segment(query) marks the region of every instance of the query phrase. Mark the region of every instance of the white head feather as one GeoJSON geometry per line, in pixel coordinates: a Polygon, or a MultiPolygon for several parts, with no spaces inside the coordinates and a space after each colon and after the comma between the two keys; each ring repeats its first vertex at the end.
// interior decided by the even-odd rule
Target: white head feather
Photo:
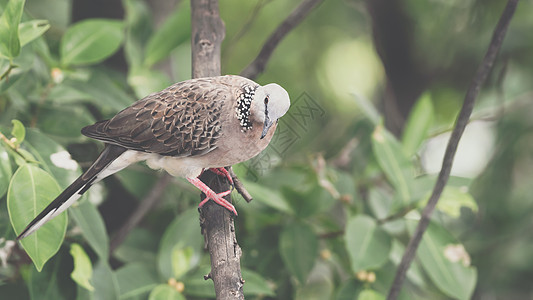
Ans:
{"type": "Polygon", "coordinates": [[[265,136],[271,126],[289,110],[290,106],[290,99],[286,90],[279,85],[274,83],[273,83],[257,88],[251,105],[252,116],[258,121],[264,123],[263,133],[261,138],[265,136]]]}

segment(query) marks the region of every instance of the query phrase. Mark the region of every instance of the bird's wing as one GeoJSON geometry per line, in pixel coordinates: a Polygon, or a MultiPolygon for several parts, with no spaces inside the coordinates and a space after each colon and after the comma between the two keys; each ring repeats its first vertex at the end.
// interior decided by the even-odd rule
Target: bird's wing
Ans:
{"type": "Polygon", "coordinates": [[[102,121],[82,129],[82,133],[89,137],[134,150],[173,156],[191,156],[205,154],[215,149],[221,132],[221,112],[224,101],[232,100],[231,87],[211,79],[205,79],[191,80],[175,84],[160,92],[152,94],[136,102],[131,106],[123,110],[110,120],[102,121]]]}

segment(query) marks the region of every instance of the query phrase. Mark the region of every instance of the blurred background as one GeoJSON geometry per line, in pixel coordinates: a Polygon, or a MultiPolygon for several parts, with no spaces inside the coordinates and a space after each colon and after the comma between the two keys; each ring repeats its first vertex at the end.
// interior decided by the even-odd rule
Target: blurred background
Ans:
{"type": "MultiPolygon", "coordinates": [[[[245,291],[250,299],[384,299],[416,220],[432,189],[450,133],[468,87],[486,51],[505,1],[489,0],[416,1],[412,0],[334,1],[323,1],[279,44],[262,73],[255,79],[259,84],[278,83],[290,92],[292,107],[282,120],[271,146],[255,159],[233,167],[255,199],[249,205],[234,191],[239,216],[236,220],[237,239],[243,250],[242,265],[248,275],[245,291]],[[361,246],[366,236],[371,243],[366,248],[361,246]]],[[[533,1],[521,1],[511,23],[500,54],[478,98],[472,118],[461,141],[450,180],[403,289],[401,299],[531,299],[533,271],[533,184],[533,101],[533,1]],[[450,258],[446,249],[454,249],[458,259],[450,258]]],[[[47,148],[65,148],[79,164],[68,174],[59,175],[43,161],[40,165],[64,188],[81,169],[88,167],[103,146],[80,135],[80,128],[110,116],[148,94],[191,77],[189,1],[157,0],[26,0],[22,21],[47,20],[47,31],[24,46],[13,61],[17,66],[0,83],[0,132],[9,137],[13,119],[20,120],[27,130],[22,146],[40,161],[47,148]],[[93,59],[72,55],[76,34],[84,36],[76,24],[95,19],[116,20],[107,32],[118,29],[111,51],[97,43],[86,53],[96,53],[93,59]]],[[[6,208],[18,164],[14,153],[6,152],[0,206],[0,294],[19,299],[158,299],[154,289],[169,286],[177,291],[176,298],[199,299],[214,297],[209,284],[200,277],[209,271],[209,257],[203,250],[196,209],[199,193],[182,179],[172,180],[156,206],[111,254],[108,267],[84,229],[72,214],[64,244],[39,274],[19,246],[9,243],[15,237],[6,208]],[[110,287],[93,277],[88,279],[94,291],[70,276],[74,266],[72,248],[74,242],[85,253],[94,274],[105,274],[117,283],[110,287]],[[146,275],[137,282],[127,276],[137,272],[146,275]]],[[[220,1],[220,12],[227,29],[222,48],[222,74],[239,74],[257,55],[268,37],[298,5],[300,1],[274,0],[220,1]]],[[[98,208],[96,218],[105,224],[103,243],[109,242],[162,175],[139,164],[93,187],[83,202],[98,208]]],[[[0,63],[2,75],[9,68],[10,60],[4,57],[0,63]]],[[[9,1],[0,0],[3,12],[9,1]]]]}

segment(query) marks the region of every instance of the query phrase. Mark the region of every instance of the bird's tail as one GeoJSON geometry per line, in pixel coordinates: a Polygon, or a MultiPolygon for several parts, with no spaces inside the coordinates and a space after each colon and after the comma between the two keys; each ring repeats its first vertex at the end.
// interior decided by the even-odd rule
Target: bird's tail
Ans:
{"type": "Polygon", "coordinates": [[[88,170],[79,177],[58,196],[36,217],[32,220],[22,232],[18,235],[17,240],[19,240],[26,237],[34,232],[46,223],[65,210],[81,197],[82,194],[89,189],[91,185],[117,171],[113,170],[114,172],[105,171],[113,161],[114,161],[128,149],[116,145],[106,144],[106,146],[95,162],[90,166],[88,170]]]}

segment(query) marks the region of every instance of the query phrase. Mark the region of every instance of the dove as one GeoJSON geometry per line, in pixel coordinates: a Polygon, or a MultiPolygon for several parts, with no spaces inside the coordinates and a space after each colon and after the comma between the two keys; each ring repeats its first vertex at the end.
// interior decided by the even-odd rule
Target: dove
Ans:
{"type": "Polygon", "coordinates": [[[164,170],[173,176],[185,178],[207,196],[198,206],[202,207],[210,199],[237,215],[235,207],[223,198],[231,191],[216,193],[198,178],[206,169],[226,177],[232,183],[231,177],[224,167],[239,163],[251,159],[267,147],[273,137],[278,121],[290,109],[290,98],[286,90],[277,84],[273,83],[262,86],[246,78],[235,75],[213,77],[199,78],[176,83],[161,91],[147,96],[119,112],[114,117],[83,128],[80,132],[85,136],[104,142],[105,147],[93,164],[78,178],[51,202],[18,236],[19,240],[33,233],[47,222],[64,211],[77,200],[94,184],[134,163],[145,161],[150,168],[164,170]]]}

